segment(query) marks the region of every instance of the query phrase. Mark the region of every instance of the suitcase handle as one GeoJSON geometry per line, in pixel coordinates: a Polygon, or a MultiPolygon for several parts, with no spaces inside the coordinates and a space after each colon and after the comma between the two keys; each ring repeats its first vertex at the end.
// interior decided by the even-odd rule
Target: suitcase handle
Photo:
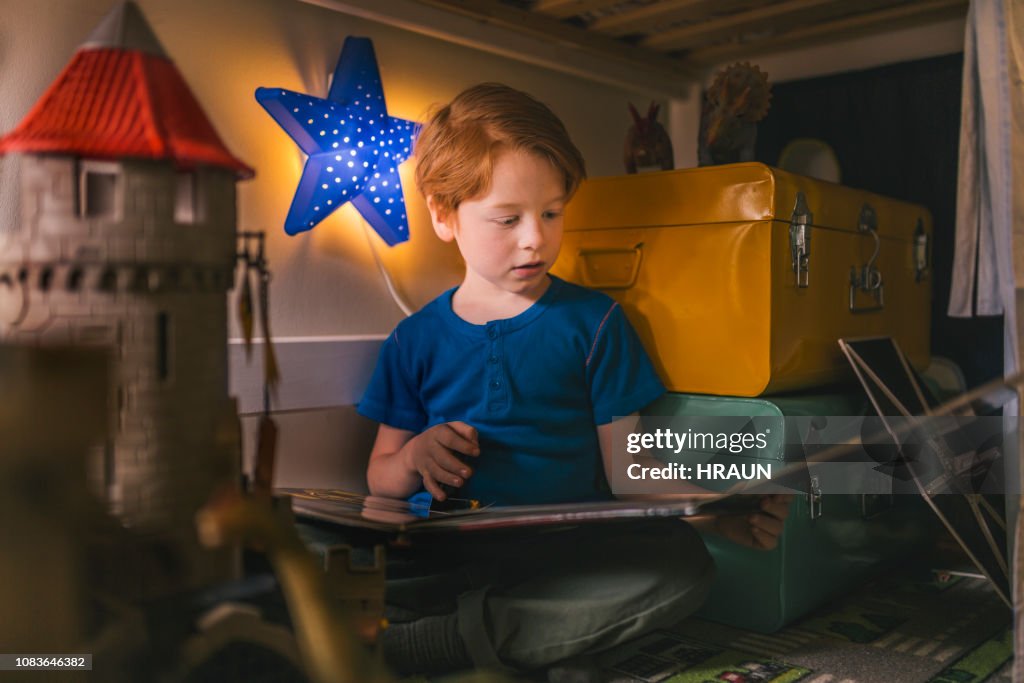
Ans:
{"type": "Polygon", "coordinates": [[[583,284],[588,287],[599,289],[627,289],[635,284],[640,267],[643,243],[639,243],[632,247],[620,248],[598,248],[580,249],[578,253],[580,261],[583,284]]]}

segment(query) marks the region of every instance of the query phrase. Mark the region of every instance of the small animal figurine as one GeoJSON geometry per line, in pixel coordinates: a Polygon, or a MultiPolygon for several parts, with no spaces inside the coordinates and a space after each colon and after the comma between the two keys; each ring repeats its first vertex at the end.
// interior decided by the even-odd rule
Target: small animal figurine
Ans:
{"type": "Polygon", "coordinates": [[[708,88],[703,106],[699,140],[699,162],[701,166],[753,160],[756,137],[756,124],[766,116],[770,106],[771,92],[767,74],[754,65],[746,62],[731,65],[719,72],[712,85],[708,88]]]}
{"type": "Polygon", "coordinates": [[[634,122],[627,133],[624,152],[624,162],[626,170],[629,174],[637,173],[638,168],[652,167],[668,170],[673,169],[673,154],[671,141],[667,132],[657,120],[660,105],[651,102],[646,117],[641,117],[635,107],[630,102],[629,110],[634,122]]]}

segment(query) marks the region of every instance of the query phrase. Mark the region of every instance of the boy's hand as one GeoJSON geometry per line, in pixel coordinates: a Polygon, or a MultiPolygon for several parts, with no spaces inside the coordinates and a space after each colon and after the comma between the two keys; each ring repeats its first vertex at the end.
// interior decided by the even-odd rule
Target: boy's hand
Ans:
{"type": "Polygon", "coordinates": [[[480,455],[477,429],[463,422],[454,421],[437,425],[426,430],[409,441],[402,450],[409,469],[416,472],[422,477],[423,485],[434,498],[441,501],[448,497],[439,485],[444,484],[458,488],[472,475],[473,470],[458,457],[457,453],[475,457],[480,455]]]}
{"type": "Polygon", "coordinates": [[[759,505],[759,511],[742,515],[732,515],[720,517],[716,520],[715,529],[723,536],[736,543],[757,549],[770,550],[776,547],[790,509],[794,496],[790,494],[766,495],[761,498],[759,505]]]}

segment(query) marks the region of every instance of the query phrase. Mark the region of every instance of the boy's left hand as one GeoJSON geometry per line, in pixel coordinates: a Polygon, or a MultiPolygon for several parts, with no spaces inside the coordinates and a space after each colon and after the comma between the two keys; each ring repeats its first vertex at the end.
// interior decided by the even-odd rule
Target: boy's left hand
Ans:
{"type": "Polygon", "coordinates": [[[758,511],[741,515],[730,515],[717,518],[714,529],[726,538],[741,545],[764,550],[770,550],[776,547],[790,509],[794,496],[790,494],[762,495],[758,511]]]}

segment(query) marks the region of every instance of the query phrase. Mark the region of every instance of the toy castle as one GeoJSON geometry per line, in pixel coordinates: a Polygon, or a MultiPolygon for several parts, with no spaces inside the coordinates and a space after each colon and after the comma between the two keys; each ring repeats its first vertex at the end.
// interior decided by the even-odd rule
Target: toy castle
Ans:
{"type": "MultiPolygon", "coordinates": [[[[0,154],[21,154],[21,224],[0,233],[0,341],[31,344],[105,346],[113,351],[115,375],[112,379],[112,440],[96,451],[89,466],[89,486],[126,528],[163,541],[173,550],[180,583],[165,590],[178,590],[232,577],[232,553],[215,554],[199,548],[194,531],[194,513],[220,485],[238,484],[241,449],[235,404],[228,394],[226,295],[232,286],[236,255],[235,182],[254,173],[227,150],[135,4],[125,3],[115,8],[94,31],[16,129],[0,139],[0,154]]],[[[153,594],[154,588],[139,587],[140,594],[153,594]]]]}

